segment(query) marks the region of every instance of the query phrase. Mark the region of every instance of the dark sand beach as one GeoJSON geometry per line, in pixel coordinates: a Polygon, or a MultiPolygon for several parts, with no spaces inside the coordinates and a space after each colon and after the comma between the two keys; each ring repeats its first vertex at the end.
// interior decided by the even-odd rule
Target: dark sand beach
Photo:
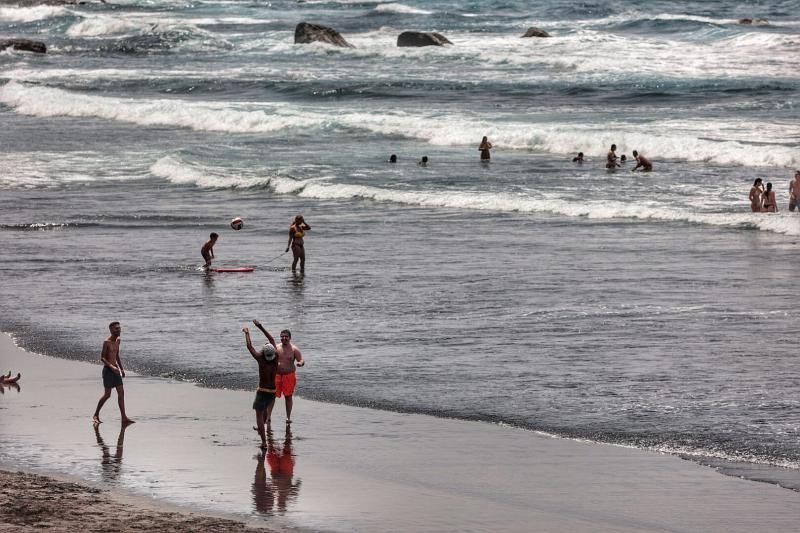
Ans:
{"type": "MultiPolygon", "coordinates": [[[[95,430],[90,419],[100,388],[100,366],[51,358],[18,349],[6,334],[0,340],[2,365],[23,373],[20,390],[6,388],[0,399],[0,462],[14,483],[3,483],[4,513],[21,504],[21,513],[44,523],[63,515],[58,506],[37,507],[42,492],[70,507],[72,502],[104,500],[89,507],[101,523],[107,513],[116,513],[115,494],[131,495],[202,514],[227,517],[273,529],[349,531],[795,531],[800,493],[775,486],[736,478],[676,457],[628,448],[552,438],[532,432],[494,425],[349,407],[297,399],[294,426],[287,432],[281,404],[277,408],[267,456],[259,451],[252,423],[251,392],[205,389],[187,383],[133,375],[126,380],[128,413],[138,422],[122,430],[116,405],[110,401],[102,411],[104,423],[95,430]],[[88,487],[110,490],[109,494],[8,472],[19,470],[78,479],[88,487]]],[[[151,511],[145,507],[126,510],[123,516],[133,524],[166,524],[175,532],[193,522],[198,530],[214,531],[223,522],[151,511]]],[[[35,529],[33,522],[20,519],[14,527],[35,529]]]]}
{"type": "Polygon", "coordinates": [[[139,499],[125,498],[118,492],[112,492],[76,483],[23,472],[0,471],[0,531],[22,531],[45,530],[53,532],[107,532],[111,523],[114,531],[170,531],[179,533],[199,531],[208,532],[252,531],[269,531],[263,528],[250,527],[240,522],[168,509],[163,505],[157,506],[139,499]]]}

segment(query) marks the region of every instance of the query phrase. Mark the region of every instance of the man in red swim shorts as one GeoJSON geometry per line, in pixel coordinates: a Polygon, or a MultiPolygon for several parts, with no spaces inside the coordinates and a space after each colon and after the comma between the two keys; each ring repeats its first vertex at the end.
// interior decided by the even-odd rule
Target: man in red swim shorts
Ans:
{"type": "MultiPolygon", "coordinates": [[[[296,384],[296,366],[301,367],[305,365],[304,359],[299,349],[291,343],[291,334],[289,330],[284,329],[280,334],[280,343],[277,347],[278,369],[275,382],[276,388],[276,398],[285,397],[286,413],[286,423],[291,424],[291,415],[293,404],[293,395],[296,384]]],[[[268,418],[271,419],[272,409],[276,402],[273,402],[269,407],[268,418]]]]}

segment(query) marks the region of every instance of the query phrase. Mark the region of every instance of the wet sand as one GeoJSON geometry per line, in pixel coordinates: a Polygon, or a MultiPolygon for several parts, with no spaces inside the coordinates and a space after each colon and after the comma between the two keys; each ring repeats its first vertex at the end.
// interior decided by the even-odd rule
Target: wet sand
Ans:
{"type": "MultiPolygon", "coordinates": [[[[796,531],[800,494],[777,486],[738,479],[676,457],[620,447],[551,438],[530,432],[487,424],[332,405],[295,398],[294,423],[289,431],[284,423],[282,402],[276,406],[269,451],[260,453],[258,437],[253,430],[252,392],[211,390],[171,380],[131,375],[125,380],[128,414],[138,422],[122,429],[114,395],[102,410],[103,424],[94,429],[90,418],[101,392],[100,366],[57,359],[21,351],[6,335],[0,336],[1,367],[23,372],[20,390],[6,388],[0,399],[0,464],[7,470],[21,469],[72,476],[89,486],[130,493],[200,513],[234,517],[265,527],[332,531],[796,531]]],[[[252,365],[255,385],[255,365],[243,349],[242,365],[252,365]]]]}
{"type": "Polygon", "coordinates": [[[45,530],[55,533],[126,531],[169,531],[177,533],[192,533],[200,531],[208,533],[249,532],[270,531],[264,528],[251,527],[241,522],[154,507],[142,501],[122,497],[119,492],[110,492],[76,483],[22,472],[0,472],[0,531],[24,531],[45,530]]]}

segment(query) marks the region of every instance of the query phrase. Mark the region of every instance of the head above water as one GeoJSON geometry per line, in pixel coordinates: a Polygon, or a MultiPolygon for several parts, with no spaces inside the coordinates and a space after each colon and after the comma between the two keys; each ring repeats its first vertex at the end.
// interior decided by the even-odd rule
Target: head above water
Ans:
{"type": "Polygon", "coordinates": [[[121,332],[121,326],[119,321],[113,321],[108,326],[109,330],[112,335],[119,335],[121,332]]]}
{"type": "Polygon", "coordinates": [[[428,162],[428,158],[427,156],[423,156],[421,159],[421,162],[426,163],[428,162]]]}
{"type": "Polygon", "coordinates": [[[397,155],[395,154],[391,154],[389,160],[389,162],[394,163],[398,162],[397,161],[397,155]]]}
{"type": "Polygon", "coordinates": [[[637,150],[634,150],[633,149],[632,154],[634,157],[638,157],[638,153],[637,150]]]}
{"type": "Polygon", "coordinates": [[[756,186],[760,185],[763,181],[761,178],[756,178],[754,181],[753,185],[756,186]]]}
{"type": "Polygon", "coordinates": [[[287,329],[285,329],[280,332],[280,338],[282,343],[288,343],[291,339],[291,332],[287,329]]]}
{"type": "Polygon", "coordinates": [[[304,217],[301,215],[296,215],[294,219],[294,224],[300,224],[304,222],[304,217]]]}
{"type": "Polygon", "coordinates": [[[769,181],[766,185],[766,190],[767,192],[771,191],[772,187],[772,183],[770,182],[769,181]]]}
{"type": "Polygon", "coordinates": [[[210,240],[217,240],[219,236],[218,235],[217,233],[213,232],[211,233],[210,234],[210,240]]]}
{"type": "Polygon", "coordinates": [[[612,150],[610,151],[615,151],[617,149],[617,145],[616,144],[612,144],[610,149],[612,150]]]}
{"type": "Polygon", "coordinates": [[[488,141],[488,136],[483,136],[482,141],[484,143],[488,141]]]}

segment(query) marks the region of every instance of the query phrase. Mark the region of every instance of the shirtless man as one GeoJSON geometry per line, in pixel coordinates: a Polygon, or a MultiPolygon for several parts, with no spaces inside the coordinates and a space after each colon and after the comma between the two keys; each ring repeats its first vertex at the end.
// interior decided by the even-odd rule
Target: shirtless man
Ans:
{"type": "Polygon", "coordinates": [[[258,321],[254,320],[254,324],[265,334],[269,342],[263,346],[262,350],[257,350],[253,347],[248,327],[243,328],[247,349],[258,364],[259,370],[259,383],[253,405],[256,415],[256,428],[261,438],[261,449],[267,449],[267,441],[265,427],[265,422],[269,425],[269,415],[275,400],[275,387],[277,367],[276,360],[276,348],[274,339],[261,325],[258,321]]]}
{"type": "Polygon", "coordinates": [[[205,262],[204,267],[206,269],[210,268],[212,260],[214,259],[213,247],[218,239],[218,233],[211,233],[208,241],[202,246],[201,250],[201,254],[205,262]]]}
{"type": "Polygon", "coordinates": [[[0,375],[0,384],[16,384],[19,380],[21,377],[21,373],[19,373],[14,377],[12,377],[12,375],[11,371],[6,375],[0,375]]]}
{"type": "MultiPolygon", "coordinates": [[[[296,384],[296,369],[294,365],[302,367],[305,363],[304,359],[299,349],[291,343],[291,335],[290,331],[285,329],[280,332],[280,337],[281,343],[277,347],[278,368],[276,379],[276,399],[285,396],[286,416],[286,423],[291,424],[291,414],[293,403],[293,395],[296,384]]],[[[271,419],[271,415],[274,403],[268,409],[267,419],[271,419]]]]}
{"type": "Polygon", "coordinates": [[[606,169],[616,169],[619,165],[617,161],[616,148],[617,148],[616,144],[612,144],[610,149],[607,155],[607,160],[606,169]]]}
{"type": "Polygon", "coordinates": [[[652,171],[653,167],[651,162],[645,156],[641,155],[634,149],[632,153],[637,163],[635,167],[631,170],[634,171],[641,167],[643,171],[648,172],[652,171]]]}
{"type": "Polygon", "coordinates": [[[794,180],[791,181],[789,187],[789,211],[794,211],[796,207],[800,212],[800,170],[797,170],[795,174],[794,180]]]}
{"type": "Polygon", "coordinates": [[[125,376],[125,372],[121,360],[119,352],[121,326],[119,322],[115,321],[109,324],[109,329],[111,334],[103,343],[101,354],[101,360],[103,363],[102,377],[105,391],[103,395],[100,399],[93,417],[93,422],[97,424],[101,423],[99,416],[101,408],[111,395],[111,390],[115,388],[117,392],[119,409],[121,414],[121,420],[122,424],[129,424],[135,422],[127,416],[125,411],[123,379],[125,376]]]}

